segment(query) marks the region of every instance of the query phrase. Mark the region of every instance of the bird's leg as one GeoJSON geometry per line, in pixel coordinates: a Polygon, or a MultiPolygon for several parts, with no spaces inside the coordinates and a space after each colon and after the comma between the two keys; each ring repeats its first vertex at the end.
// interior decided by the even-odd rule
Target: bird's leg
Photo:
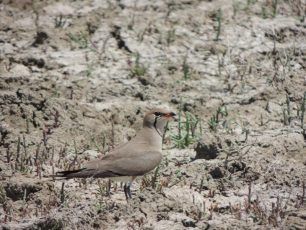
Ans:
{"type": "Polygon", "coordinates": [[[111,194],[111,180],[109,179],[108,181],[107,194],[109,197],[111,194]]]}
{"type": "Polygon", "coordinates": [[[127,185],[127,192],[130,199],[132,198],[130,187],[131,187],[132,182],[128,182],[127,185]]]}
{"type": "Polygon", "coordinates": [[[128,199],[127,192],[127,188],[125,183],[124,185],[124,191],[126,199],[127,201],[128,199]]]}
{"type": "Polygon", "coordinates": [[[128,187],[126,183],[124,185],[124,191],[126,199],[127,201],[129,199],[128,192],[128,187]]]}
{"type": "Polygon", "coordinates": [[[131,182],[128,182],[124,184],[124,192],[126,197],[126,201],[127,200],[132,198],[130,187],[131,187],[131,182]]]}

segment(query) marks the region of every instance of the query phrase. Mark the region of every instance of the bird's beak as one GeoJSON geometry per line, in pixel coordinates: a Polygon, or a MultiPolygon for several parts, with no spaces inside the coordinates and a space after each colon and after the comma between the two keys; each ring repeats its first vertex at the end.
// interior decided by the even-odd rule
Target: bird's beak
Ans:
{"type": "Polygon", "coordinates": [[[172,112],[168,113],[167,113],[163,116],[165,116],[167,120],[172,120],[170,119],[176,120],[176,114],[172,112]]]}

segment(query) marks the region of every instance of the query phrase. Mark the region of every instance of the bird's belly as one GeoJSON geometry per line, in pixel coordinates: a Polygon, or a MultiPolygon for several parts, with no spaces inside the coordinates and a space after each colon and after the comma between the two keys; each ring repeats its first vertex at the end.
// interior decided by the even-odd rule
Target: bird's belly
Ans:
{"type": "Polygon", "coordinates": [[[121,177],[113,177],[109,178],[113,181],[118,182],[132,182],[133,181],[133,177],[131,176],[123,176],[121,177]]]}

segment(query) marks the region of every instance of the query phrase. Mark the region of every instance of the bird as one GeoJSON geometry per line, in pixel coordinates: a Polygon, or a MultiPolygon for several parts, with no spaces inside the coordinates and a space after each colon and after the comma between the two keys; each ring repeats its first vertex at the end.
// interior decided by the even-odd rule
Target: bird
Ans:
{"type": "Polygon", "coordinates": [[[166,126],[169,121],[176,120],[176,115],[175,113],[165,109],[157,108],[159,109],[153,109],[146,113],[143,119],[143,128],[130,141],[120,145],[100,159],[89,161],[81,168],[76,170],[60,171],[56,173],[56,177],[64,179],[81,178],[109,178],[112,180],[124,182],[124,192],[127,200],[132,198],[130,188],[132,183],[137,176],[142,176],[151,171],[160,164],[162,157],[162,141],[166,126]]]}

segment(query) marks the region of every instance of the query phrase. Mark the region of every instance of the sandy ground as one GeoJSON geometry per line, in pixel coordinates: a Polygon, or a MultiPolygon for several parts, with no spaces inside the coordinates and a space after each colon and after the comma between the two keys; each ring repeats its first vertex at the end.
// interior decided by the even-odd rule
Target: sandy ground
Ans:
{"type": "Polygon", "coordinates": [[[263,0],[235,1],[218,0],[208,1],[191,0],[167,1],[130,0],[108,1],[53,1],[5,0],[0,2],[0,224],[3,229],[248,229],[306,229],[306,200],[305,196],[306,154],[305,141],[306,43],[305,0],[284,1],[263,0]],[[142,178],[138,178],[132,187],[133,199],[126,202],[121,184],[104,180],[82,180],[56,181],[47,177],[59,170],[78,168],[86,161],[106,154],[118,144],[130,140],[140,128],[144,113],[154,107],[170,108],[181,115],[181,121],[170,124],[164,140],[163,160],[158,169],[142,178]]]}

